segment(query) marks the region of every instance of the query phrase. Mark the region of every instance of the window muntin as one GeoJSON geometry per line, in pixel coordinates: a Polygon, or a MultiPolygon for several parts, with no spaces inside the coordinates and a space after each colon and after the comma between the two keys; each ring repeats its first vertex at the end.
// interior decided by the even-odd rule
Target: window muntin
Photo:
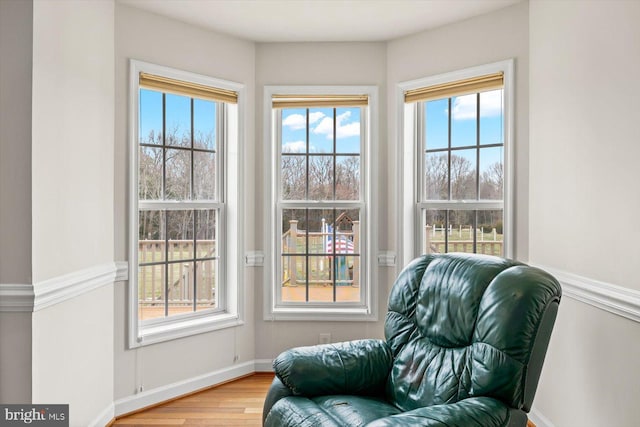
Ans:
{"type": "Polygon", "coordinates": [[[274,108],[278,150],[277,215],[278,232],[276,245],[280,260],[277,264],[275,291],[277,307],[318,307],[330,305],[361,307],[366,305],[366,287],[362,280],[364,249],[365,192],[362,180],[364,163],[363,153],[366,135],[366,107],[337,107],[333,108],[274,108]]]}
{"type": "Polygon", "coordinates": [[[504,195],[504,89],[498,89],[439,99],[433,99],[417,103],[419,163],[420,176],[418,192],[418,207],[422,230],[420,250],[424,253],[441,252],[474,252],[503,256],[504,195]]]}

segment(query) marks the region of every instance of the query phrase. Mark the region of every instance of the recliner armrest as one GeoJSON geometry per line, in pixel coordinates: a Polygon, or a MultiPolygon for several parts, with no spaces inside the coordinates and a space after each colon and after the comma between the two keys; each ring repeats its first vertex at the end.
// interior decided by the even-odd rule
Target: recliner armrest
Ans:
{"type": "Polygon", "coordinates": [[[290,388],[295,395],[311,396],[337,394],[382,394],[391,368],[392,356],[391,350],[384,341],[369,339],[330,344],[294,348],[281,353],[274,361],[274,371],[283,384],[290,388]]]}
{"type": "Polygon", "coordinates": [[[499,400],[487,397],[474,397],[465,399],[455,403],[437,405],[415,409],[410,411],[376,420],[366,425],[366,427],[413,427],[417,426],[428,427],[526,427],[527,417],[525,412],[509,407],[499,400]]]}

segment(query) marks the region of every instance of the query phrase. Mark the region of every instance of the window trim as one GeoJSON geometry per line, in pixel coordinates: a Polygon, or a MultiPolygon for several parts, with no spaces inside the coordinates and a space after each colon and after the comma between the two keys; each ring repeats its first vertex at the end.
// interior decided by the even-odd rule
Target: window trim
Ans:
{"type": "MultiPolygon", "coordinates": [[[[421,239],[415,236],[421,227],[419,199],[419,158],[417,154],[418,122],[416,103],[405,103],[405,92],[418,89],[500,72],[504,72],[504,116],[503,120],[504,142],[504,257],[511,258],[515,257],[514,196],[514,178],[515,174],[514,139],[514,59],[497,62],[399,83],[396,88],[397,124],[397,137],[401,147],[397,161],[398,168],[397,175],[399,188],[398,195],[398,204],[400,208],[397,232],[400,239],[398,258],[400,262],[397,268],[401,268],[421,253],[420,243],[421,239]]],[[[447,205],[446,201],[442,203],[444,209],[447,205]]]]}
{"type": "MultiPolygon", "coordinates": [[[[264,156],[264,168],[266,177],[264,189],[266,208],[264,239],[265,245],[264,298],[263,297],[264,320],[278,320],[357,321],[377,321],[378,292],[376,276],[373,272],[374,264],[374,250],[377,246],[377,238],[372,232],[377,224],[377,217],[371,207],[375,206],[376,182],[371,178],[377,176],[375,158],[372,154],[372,148],[377,146],[378,127],[376,120],[378,116],[378,86],[264,86],[263,115],[264,145],[267,155],[264,156]],[[363,240],[361,264],[361,278],[366,287],[363,301],[356,306],[352,304],[334,303],[306,304],[305,307],[292,305],[278,305],[277,295],[278,271],[276,264],[281,256],[277,251],[279,235],[279,229],[276,222],[279,217],[278,205],[279,153],[278,129],[274,126],[276,113],[272,110],[272,102],[274,95],[352,95],[365,93],[369,98],[366,120],[366,131],[361,154],[361,186],[362,196],[358,202],[340,201],[331,205],[340,204],[364,206],[363,227],[363,235],[367,237],[363,240]]],[[[322,207],[322,202],[314,203],[314,207],[322,207]]]]}
{"type": "MultiPolygon", "coordinates": [[[[242,280],[243,266],[242,252],[244,239],[243,229],[240,225],[243,209],[241,193],[242,184],[244,117],[245,85],[141,61],[130,59],[129,68],[129,145],[128,149],[129,163],[128,254],[129,271],[127,308],[128,314],[128,347],[133,348],[215,330],[244,324],[244,292],[242,280]],[[138,198],[139,96],[139,72],[143,72],[236,92],[238,96],[238,104],[232,108],[226,108],[223,133],[226,143],[219,149],[224,150],[223,171],[218,171],[218,179],[223,178],[221,182],[223,199],[214,204],[221,204],[220,213],[223,223],[220,229],[221,252],[219,280],[225,284],[219,292],[221,302],[219,308],[171,316],[166,318],[151,320],[142,325],[138,317],[138,238],[137,234],[139,202],[138,198]],[[237,240],[224,238],[229,235],[238,236],[237,240]]],[[[175,201],[176,206],[187,209],[193,207],[193,203],[175,201]]]]}

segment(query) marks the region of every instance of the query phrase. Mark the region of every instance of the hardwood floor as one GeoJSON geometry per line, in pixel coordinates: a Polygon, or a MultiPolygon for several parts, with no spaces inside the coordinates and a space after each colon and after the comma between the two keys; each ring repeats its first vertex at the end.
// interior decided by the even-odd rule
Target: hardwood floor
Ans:
{"type": "MultiPolygon", "coordinates": [[[[262,408],[266,394],[273,377],[273,373],[257,373],[250,376],[243,378],[177,399],[116,420],[112,425],[145,427],[178,425],[183,426],[261,426],[262,418],[262,408]]],[[[526,427],[536,427],[530,420],[526,427]]]]}
{"type": "Polygon", "coordinates": [[[189,426],[261,426],[262,420],[262,408],[268,388],[273,378],[273,373],[258,373],[247,377],[174,400],[116,420],[113,426],[166,426],[170,425],[189,426]]]}

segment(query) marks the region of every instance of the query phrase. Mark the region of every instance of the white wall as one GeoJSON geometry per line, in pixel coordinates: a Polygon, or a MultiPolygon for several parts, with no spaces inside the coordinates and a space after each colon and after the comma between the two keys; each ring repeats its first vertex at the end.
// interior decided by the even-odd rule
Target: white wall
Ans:
{"type": "Polygon", "coordinates": [[[113,2],[109,0],[90,2],[69,0],[52,2],[38,0],[34,4],[33,70],[33,143],[32,147],[33,225],[33,280],[38,282],[95,265],[113,261],[113,91],[113,2]]]}
{"type": "MultiPolygon", "coordinates": [[[[637,185],[640,180],[638,161],[640,154],[640,79],[640,51],[637,46],[640,39],[640,3],[631,1],[579,2],[536,1],[530,3],[530,148],[530,262],[600,281],[640,291],[636,265],[640,257],[638,215],[640,208],[637,185]]],[[[636,426],[640,417],[639,395],[640,325],[573,300],[564,296],[534,406],[557,426],[636,426]]]]}
{"type": "MultiPolygon", "coordinates": [[[[0,284],[31,285],[31,88],[33,9],[31,1],[14,2],[0,1],[0,59],[0,110],[0,284]]],[[[31,398],[31,313],[9,313],[1,312],[0,317],[0,370],[2,377],[0,384],[0,403],[28,403],[31,398]]]]}
{"type": "MultiPolygon", "coordinates": [[[[387,282],[392,279],[390,268],[376,266],[378,249],[389,249],[389,236],[385,230],[388,219],[386,210],[388,191],[386,184],[387,166],[385,155],[387,149],[386,130],[386,45],[382,43],[270,43],[257,45],[256,60],[256,79],[257,83],[256,104],[256,161],[257,178],[253,184],[260,193],[264,188],[264,182],[269,179],[264,170],[264,156],[268,156],[269,141],[263,141],[263,91],[265,85],[376,85],[379,89],[379,116],[373,119],[378,120],[378,144],[372,147],[373,154],[378,160],[378,174],[374,176],[378,190],[376,195],[377,205],[369,207],[378,217],[378,248],[374,248],[373,261],[373,274],[378,281],[379,295],[378,322],[354,322],[264,321],[263,296],[263,277],[257,277],[256,284],[255,316],[256,320],[256,359],[272,359],[285,349],[297,346],[317,344],[320,333],[330,333],[333,342],[364,338],[381,338],[387,298],[387,282]]],[[[268,226],[263,215],[255,215],[256,246],[266,251],[269,245],[264,240],[264,227],[268,226]]],[[[267,212],[269,208],[263,198],[258,198],[257,212],[267,212]]]]}
{"type": "Polygon", "coordinates": [[[33,403],[43,404],[58,403],[68,403],[70,411],[70,426],[89,426],[101,413],[109,408],[113,401],[113,336],[114,332],[113,313],[113,289],[109,286],[104,286],[96,290],[33,313],[33,403]]]}
{"type": "MultiPolygon", "coordinates": [[[[128,116],[128,69],[131,58],[245,84],[247,98],[245,122],[245,189],[243,193],[246,213],[241,222],[246,238],[245,246],[249,251],[253,246],[253,217],[255,212],[253,183],[254,143],[254,113],[255,47],[253,43],[221,35],[116,3],[115,60],[116,71],[115,128],[115,255],[118,260],[127,260],[127,232],[128,116]]],[[[131,397],[140,386],[148,390],[234,366],[233,355],[238,355],[237,365],[254,359],[254,270],[245,268],[245,325],[130,350],[126,349],[126,282],[117,284],[115,292],[115,400],[131,397]]]]}
{"type": "MultiPolygon", "coordinates": [[[[528,171],[529,140],[528,135],[528,70],[529,64],[528,41],[528,4],[524,2],[495,12],[389,42],[387,58],[388,104],[389,142],[386,160],[390,166],[389,188],[401,188],[397,184],[397,155],[401,145],[397,138],[397,122],[396,91],[399,83],[512,58],[515,59],[515,201],[515,259],[527,260],[528,253],[528,196],[529,192],[528,171]]],[[[390,218],[397,218],[399,212],[395,203],[390,203],[390,218]]],[[[394,233],[392,239],[396,248],[400,246],[400,237],[394,233]]]]}
{"type": "MultiPolygon", "coordinates": [[[[113,262],[113,148],[114,62],[114,1],[71,1],[35,1],[33,10],[32,204],[33,274],[36,291],[42,281],[100,266],[113,262]]],[[[33,313],[33,402],[38,403],[69,403],[72,426],[86,426],[113,402],[113,293],[110,285],[33,313]]]]}

